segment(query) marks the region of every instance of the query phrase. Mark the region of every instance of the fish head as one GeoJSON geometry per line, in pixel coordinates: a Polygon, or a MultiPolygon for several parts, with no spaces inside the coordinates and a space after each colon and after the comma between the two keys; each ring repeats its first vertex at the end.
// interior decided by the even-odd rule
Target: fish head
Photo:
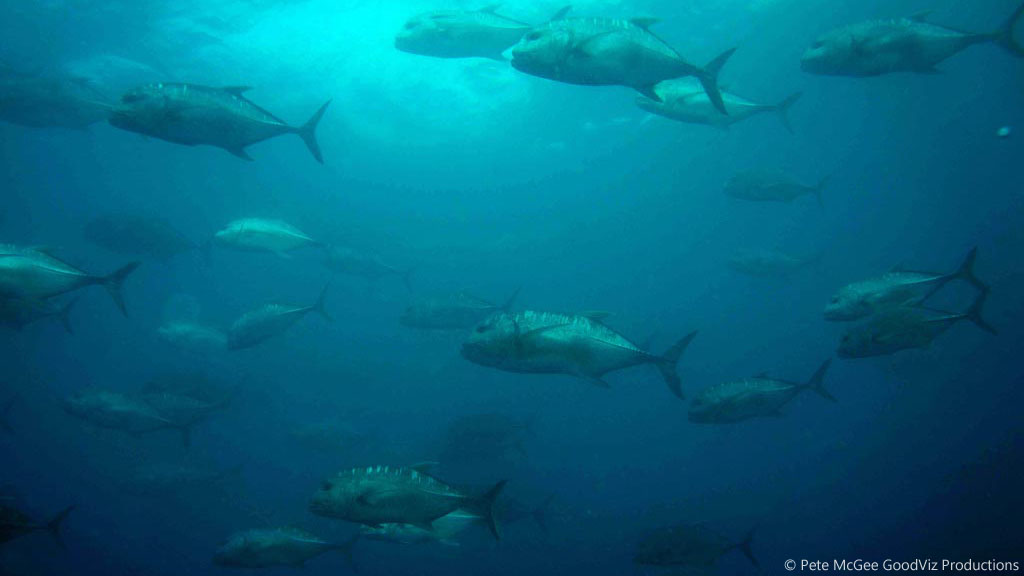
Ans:
{"type": "Polygon", "coordinates": [[[233,535],[225,542],[220,545],[214,554],[213,559],[213,564],[220,566],[245,566],[245,558],[249,555],[257,551],[257,542],[244,533],[239,533],[233,535]]]}
{"type": "Polygon", "coordinates": [[[860,358],[872,355],[874,341],[871,331],[864,329],[852,329],[847,331],[841,336],[839,345],[837,351],[838,356],[844,358],[860,358]]]}
{"type": "Polygon", "coordinates": [[[447,42],[451,29],[448,23],[451,18],[449,14],[441,12],[433,12],[414,16],[406,21],[396,34],[394,44],[396,49],[408,53],[426,55],[434,55],[437,48],[447,42]]]}
{"type": "Polygon", "coordinates": [[[697,423],[711,423],[716,421],[717,406],[713,399],[706,394],[699,394],[691,402],[688,412],[688,418],[690,422],[697,423]]]}
{"type": "Polygon", "coordinates": [[[820,75],[842,75],[846,73],[851,62],[856,60],[858,56],[858,50],[855,37],[846,31],[836,30],[819,37],[806,49],[801,58],[801,69],[805,72],[820,75]]]}
{"type": "Polygon", "coordinates": [[[475,326],[463,344],[461,350],[462,356],[471,362],[485,366],[501,366],[516,350],[517,334],[518,330],[515,319],[512,314],[504,313],[499,313],[490,316],[475,326]]]}
{"type": "Polygon", "coordinates": [[[136,132],[145,132],[148,128],[156,125],[165,112],[167,105],[167,99],[160,84],[151,84],[132,89],[123,94],[120,100],[113,108],[109,117],[110,124],[121,129],[136,132]]]}
{"type": "Polygon", "coordinates": [[[324,480],[310,500],[309,509],[312,513],[319,516],[341,518],[353,518],[359,505],[359,498],[361,494],[358,483],[339,476],[324,480]]]}
{"type": "Polygon", "coordinates": [[[519,71],[536,76],[557,79],[561,74],[561,70],[564,64],[574,53],[573,35],[571,30],[548,26],[533,29],[526,33],[512,49],[512,66],[519,71]]]}
{"type": "Polygon", "coordinates": [[[824,318],[829,321],[838,321],[838,322],[855,320],[870,315],[871,311],[871,306],[865,299],[861,297],[857,291],[848,289],[844,289],[833,295],[824,310],[824,318]]]}

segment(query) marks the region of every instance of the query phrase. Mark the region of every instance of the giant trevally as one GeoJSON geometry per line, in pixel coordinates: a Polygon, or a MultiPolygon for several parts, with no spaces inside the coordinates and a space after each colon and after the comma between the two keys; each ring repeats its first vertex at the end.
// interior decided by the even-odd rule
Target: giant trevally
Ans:
{"type": "Polygon", "coordinates": [[[802,183],[783,171],[777,170],[752,169],[738,173],[728,180],[724,188],[725,194],[738,199],[759,202],[790,202],[805,195],[814,195],[820,207],[822,204],[821,194],[829,179],[827,176],[814,185],[809,185],[802,183]]]}
{"type": "Polygon", "coordinates": [[[45,77],[26,74],[0,66],[0,120],[23,126],[35,128],[58,128],[83,129],[108,117],[112,107],[105,96],[84,79],[65,77],[45,77]]]}
{"type": "MultiPolygon", "coordinates": [[[[430,529],[411,524],[395,523],[383,523],[378,526],[372,526],[364,525],[360,527],[360,536],[372,540],[389,542],[408,545],[413,544],[430,544],[435,543],[451,546],[458,546],[457,536],[473,526],[485,524],[484,518],[477,514],[464,510],[458,509],[434,520],[430,529]]],[[[501,516],[504,522],[505,517],[501,516]]]]}
{"type": "Polygon", "coordinates": [[[341,519],[374,527],[389,523],[409,524],[432,531],[434,521],[455,511],[461,509],[482,517],[496,539],[501,537],[492,506],[506,483],[502,480],[481,496],[468,495],[430,475],[413,468],[380,466],[346,470],[324,481],[311,500],[309,508],[316,515],[341,519]]]}
{"type": "Polygon", "coordinates": [[[659,101],[640,94],[636,99],[636,104],[645,111],[684,123],[701,124],[725,128],[756,115],[768,112],[775,112],[786,129],[792,133],[792,129],[788,115],[789,109],[799,100],[801,93],[797,92],[776,104],[764,104],[756,103],[724,90],[721,93],[724,104],[729,113],[725,115],[717,110],[698,79],[687,77],[662,81],[654,87],[654,91],[659,97],[659,101]]]}
{"type": "Polygon", "coordinates": [[[654,88],[661,81],[686,76],[696,76],[716,109],[723,114],[728,113],[717,83],[718,73],[735,49],[727,50],[702,68],[688,62],[673,49],[648,29],[656,20],[640,18],[629,20],[605,18],[561,18],[533,28],[512,49],[512,66],[521,72],[561,82],[582,85],[619,85],[631,87],[653,100],[661,100],[654,88]]]}
{"type": "Polygon", "coordinates": [[[812,74],[860,77],[875,76],[896,72],[937,73],[936,65],[974,44],[993,43],[1018,57],[1024,57],[1024,49],[1014,38],[1014,28],[1024,12],[1022,3],[997,31],[989,33],[971,33],[926,22],[927,12],[912,17],[862,22],[836,29],[818,38],[803,54],[801,64],[803,70],[812,74]]]}
{"type": "Polygon", "coordinates": [[[775,379],[763,374],[751,378],[724,383],[710,387],[700,392],[693,400],[689,409],[689,421],[697,423],[732,423],[759,417],[779,416],[783,407],[805,390],[811,390],[829,400],[836,400],[823,386],[824,376],[831,362],[827,359],[808,381],[804,383],[775,379]]]}
{"type": "Polygon", "coordinates": [[[217,245],[244,252],[270,252],[286,258],[290,251],[305,247],[323,247],[324,245],[292,225],[280,220],[257,218],[243,218],[231,222],[214,234],[213,240],[217,245]]]}
{"type": "Polygon", "coordinates": [[[75,506],[70,506],[59,513],[46,523],[41,524],[35,523],[22,511],[9,504],[0,503],[0,544],[4,543],[37,531],[47,531],[58,545],[63,548],[64,546],[60,530],[63,523],[75,506]]]}
{"type": "Polygon", "coordinates": [[[82,390],[62,399],[62,406],[67,413],[96,426],[103,428],[122,431],[132,435],[138,435],[163,430],[171,429],[181,431],[183,442],[187,447],[190,436],[189,423],[179,423],[166,418],[141,398],[117,392],[105,390],[82,390]]]}
{"type": "Polygon", "coordinates": [[[510,311],[519,292],[517,289],[503,304],[499,305],[477,297],[464,291],[442,297],[421,299],[408,306],[400,318],[401,324],[407,327],[428,330],[458,330],[471,328],[493,313],[510,311]]]}
{"type": "Polygon", "coordinates": [[[844,358],[861,358],[888,355],[904,350],[928,347],[934,339],[962,320],[968,320],[983,330],[996,335],[996,330],[981,316],[982,308],[988,295],[988,291],[981,291],[968,310],[962,313],[954,313],[930,309],[917,305],[898,305],[880,311],[864,322],[851,327],[842,335],[837,354],[844,358]]]}
{"type": "Polygon", "coordinates": [[[59,259],[43,248],[23,248],[4,244],[0,249],[0,298],[11,298],[38,301],[93,285],[102,285],[106,289],[121,311],[127,315],[122,292],[124,281],[138,266],[139,262],[133,262],[106,276],[97,276],[89,274],[59,259]]]}
{"type": "Polygon", "coordinates": [[[746,275],[765,278],[771,278],[786,277],[819,261],[820,255],[808,257],[802,257],[771,249],[740,250],[728,259],[728,265],[731,269],[746,275]]]}
{"type": "Polygon", "coordinates": [[[97,217],[87,223],[83,230],[83,237],[94,244],[114,253],[139,257],[150,257],[160,260],[167,260],[178,254],[195,249],[197,245],[191,241],[162,218],[158,217],[129,213],[109,213],[97,217]]]}
{"type": "Polygon", "coordinates": [[[531,25],[496,14],[498,5],[491,5],[478,10],[442,10],[429,12],[411,17],[396,35],[394,43],[398,50],[414,54],[443,58],[465,58],[480,57],[504,61],[503,52],[518,42],[523,35],[531,29],[531,25]]]}
{"type": "Polygon", "coordinates": [[[180,83],[157,83],[139,87],[126,92],[111,114],[110,123],[118,128],[188,146],[205,145],[219,147],[245,160],[253,160],[244,149],[253,144],[284,134],[296,134],[303,140],[316,160],[323,164],[322,154],[314,131],[331,101],[327,101],[302,127],[293,127],[244,97],[248,87],[224,87],[220,88],[180,83]]]}
{"type": "Polygon", "coordinates": [[[339,245],[332,245],[327,248],[324,265],[331,270],[338,273],[360,277],[372,281],[377,281],[386,276],[395,276],[400,278],[407,289],[411,289],[411,276],[414,269],[410,268],[402,270],[386,263],[376,254],[359,250],[349,246],[339,245]]]}
{"type": "Polygon", "coordinates": [[[237,320],[231,327],[228,333],[228,350],[237,350],[255,346],[276,335],[281,334],[305,316],[310,312],[316,312],[328,320],[332,320],[325,308],[325,300],[329,286],[325,286],[315,304],[305,307],[277,304],[268,304],[246,313],[237,320]]]}
{"type": "Polygon", "coordinates": [[[343,543],[331,543],[301,529],[290,527],[271,529],[256,529],[233,534],[216,552],[213,560],[216,565],[227,567],[246,568],[263,568],[277,566],[303,567],[305,562],[331,551],[341,551],[348,563],[352,565],[352,549],[356,538],[343,543]]]}
{"type": "Polygon", "coordinates": [[[180,394],[164,391],[150,391],[142,394],[141,399],[158,413],[160,417],[175,423],[182,433],[183,444],[188,448],[191,444],[191,429],[197,424],[204,421],[212,414],[227,407],[231,401],[229,397],[217,402],[209,402],[184,394],[180,394]]]}
{"type": "Polygon", "coordinates": [[[824,311],[824,319],[831,321],[848,321],[863,318],[883,308],[904,303],[913,300],[922,303],[952,280],[963,280],[971,284],[981,291],[987,291],[987,286],[974,275],[973,269],[977,254],[977,248],[973,248],[966,256],[958,269],[950,273],[939,273],[904,270],[900,267],[878,277],[852,283],[840,289],[830,300],[824,311]]]}
{"type": "Polygon", "coordinates": [[[634,557],[634,562],[642,565],[665,566],[681,566],[696,567],[713,565],[720,557],[733,550],[740,550],[755,566],[759,564],[752,552],[751,546],[753,533],[748,533],[744,539],[738,543],[730,540],[702,524],[688,524],[659,529],[649,534],[638,544],[634,557]]]}
{"type": "Polygon", "coordinates": [[[0,325],[10,326],[20,331],[29,325],[48,318],[55,318],[59,320],[68,334],[75,334],[70,321],[70,313],[78,299],[73,299],[61,306],[57,306],[48,301],[27,300],[16,298],[0,298],[0,325]]]}
{"type": "Polygon", "coordinates": [[[676,372],[678,361],[697,332],[692,332],[680,340],[660,356],[645,351],[622,335],[602,323],[597,315],[592,316],[530,311],[513,313],[497,313],[486,319],[477,326],[462,346],[462,355],[471,362],[509,372],[575,375],[601,387],[609,387],[602,377],[607,373],[643,364],[652,364],[657,367],[672,393],[682,398],[681,380],[676,372]]]}
{"type": "Polygon", "coordinates": [[[227,347],[227,333],[217,328],[189,321],[178,321],[163,323],[157,330],[158,336],[164,341],[175,347],[186,351],[204,355],[214,354],[225,351],[227,347]]]}

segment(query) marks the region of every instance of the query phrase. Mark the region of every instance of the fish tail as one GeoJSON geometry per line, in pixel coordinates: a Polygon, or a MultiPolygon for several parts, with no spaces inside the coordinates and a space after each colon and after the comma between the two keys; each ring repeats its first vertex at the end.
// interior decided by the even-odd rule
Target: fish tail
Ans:
{"type": "Polygon", "coordinates": [[[681,380],[677,373],[677,366],[679,361],[686,349],[697,333],[697,331],[693,331],[681,339],[664,353],[661,357],[657,358],[656,365],[661,373],[672,393],[681,399],[685,397],[681,388],[681,380]]]}
{"type": "Polygon", "coordinates": [[[321,292],[316,303],[312,306],[312,310],[317,312],[327,320],[333,322],[333,318],[329,314],[326,309],[326,297],[331,284],[329,281],[324,287],[321,292]]]}
{"type": "Polygon", "coordinates": [[[977,247],[973,247],[968,253],[956,272],[949,277],[950,280],[956,278],[962,279],[973,285],[981,292],[988,292],[989,286],[980,280],[974,273],[974,265],[976,261],[977,253],[977,247]]]}
{"type": "Polygon", "coordinates": [[[127,312],[123,297],[123,285],[126,279],[140,264],[140,262],[132,262],[100,280],[122,313],[127,317],[127,312]]]}
{"type": "Polygon", "coordinates": [[[970,321],[983,330],[993,335],[997,335],[998,331],[982,317],[983,307],[988,296],[988,290],[979,293],[979,294],[968,310],[964,313],[963,318],[970,321]]]}
{"type": "Polygon", "coordinates": [[[805,387],[815,392],[824,398],[834,402],[838,401],[824,386],[824,378],[831,364],[831,359],[828,360],[824,361],[818,369],[812,376],[805,385],[805,387]]]}
{"type": "Polygon", "coordinates": [[[319,163],[323,164],[323,159],[319,144],[316,138],[316,129],[326,110],[332,101],[328,99],[318,110],[304,125],[296,129],[296,133],[300,136],[314,157],[319,163]]]}
{"type": "Polygon", "coordinates": [[[75,506],[71,505],[56,515],[55,517],[45,524],[44,529],[48,531],[55,542],[61,549],[67,549],[60,530],[63,523],[69,514],[74,510],[75,506]]]}
{"type": "Polygon", "coordinates": [[[753,554],[752,547],[753,536],[756,530],[756,527],[749,530],[742,541],[736,544],[735,547],[741,551],[755,567],[759,567],[759,562],[753,554]]]}
{"type": "Polygon", "coordinates": [[[70,320],[70,314],[78,299],[74,298],[61,308],[57,314],[57,316],[67,333],[74,336],[74,330],[70,320]]]}
{"type": "Polygon", "coordinates": [[[736,50],[734,47],[722,53],[706,65],[704,68],[697,71],[696,75],[704,90],[715,107],[724,115],[728,115],[718,83],[718,76],[721,69],[736,50]]]}
{"type": "Polygon", "coordinates": [[[507,483],[507,480],[501,480],[495,484],[492,488],[473,502],[472,511],[478,514],[482,517],[496,540],[501,540],[499,526],[494,513],[494,504],[507,483]]]}
{"type": "Polygon", "coordinates": [[[1022,3],[1011,15],[998,30],[991,34],[992,41],[998,46],[1009,52],[1016,57],[1024,57],[1024,48],[1014,38],[1014,29],[1022,16],[1024,16],[1024,3],[1022,3]]]}
{"type": "Polygon", "coordinates": [[[802,96],[802,92],[797,92],[792,94],[771,108],[778,114],[778,115],[781,122],[788,132],[793,135],[794,131],[788,114],[790,109],[802,96]]]}

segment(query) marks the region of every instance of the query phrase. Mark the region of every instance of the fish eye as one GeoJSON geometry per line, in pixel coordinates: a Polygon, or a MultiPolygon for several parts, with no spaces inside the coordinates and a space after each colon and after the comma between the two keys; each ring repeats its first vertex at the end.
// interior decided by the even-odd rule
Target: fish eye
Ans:
{"type": "Polygon", "coordinates": [[[487,331],[488,327],[484,325],[480,325],[476,327],[475,332],[479,334],[479,333],[483,333],[487,331]]]}
{"type": "Polygon", "coordinates": [[[534,31],[536,32],[532,32],[528,33],[525,37],[525,40],[529,41],[533,41],[537,40],[541,38],[541,34],[542,33],[534,31]]]}

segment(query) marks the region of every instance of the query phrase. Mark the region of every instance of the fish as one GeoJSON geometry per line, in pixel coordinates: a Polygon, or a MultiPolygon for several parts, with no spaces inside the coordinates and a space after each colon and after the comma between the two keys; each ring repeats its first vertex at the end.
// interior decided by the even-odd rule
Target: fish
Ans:
{"type": "Polygon", "coordinates": [[[901,72],[928,74],[938,74],[936,66],[969,47],[978,44],[993,43],[1016,57],[1024,57],[1024,48],[1014,38],[1014,28],[1024,12],[1022,3],[996,31],[989,33],[973,33],[929,23],[927,11],[910,17],[860,22],[833,30],[816,39],[801,57],[801,69],[810,74],[855,77],[869,77],[901,72]]]}
{"type": "Polygon", "coordinates": [[[264,568],[276,566],[290,566],[300,568],[308,561],[328,552],[335,551],[341,552],[350,566],[353,566],[352,550],[358,536],[344,543],[331,543],[301,529],[290,527],[269,529],[257,529],[240,532],[231,535],[226,542],[219,547],[214,556],[213,561],[217,566],[239,568],[264,568]]]}
{"type": "Polygon", "coordinates": [[[337,273],[361,277],[371,281],[377,281],[384,277],[392,275],[399,277],[407,289],[411,290],[411,277],[413,272],[412,268],[402,270],[387,264],[376,254],[360,251],[348,246],[332,245],[327,248],[324,264],[327,268],[337,273]]]}
{"type": "Polygon", "coordinates": [[[0,411],[0,430],[4,431],[5,433],[13,435],[15,433],[14,429],[10,423],[10,415],[14,407],[20,399],[20,395],[15,395],[14,397],[8,400],[0,411]]]}
{"type": "Polygon", "coordinates": [[[183,443],[187,448],[190,442],[189,422],[181,423],[175,422],[161,415],[158,410],[139,397],[118,392],[105,390],[84,390],[72,394],[64,398],[61,403],[65,412],[97,427],[121,431],[135,436],[170,429],[180,431],[183,443]]]}
{"type": "Polygon", "coordinates": [[[39,301],[94,285],[100,285],[104,287],[123,314],[128,316],[123,296],[123,285],[128,276],[138,268],[140,262],[131,262],[107,276],[98,276],[89,274],[59,259],[44,248],[25,248],[9,245],[0,246],[0,298],[11,298],[32,301],[39,301]]]}
{"type": "Polygon", "coordinates": [[[752,551],[753,531],[748,532],[744,539],[738,543],[733,542],[702,524],[686,524],[656,530],[644,537],[637,547],[634,557],[635,564],[657,566],[711,566],[720,558],[732,550],[740,550],[755,567],[760,566],[752,551]]]}
{"type": "Polygon", "coordinates": [[[59,320],[67,333],[73,335],[74,330],[70,320],[70,314],[78,299],[73,299],[61,306],[56,306],[48,301],[29,300],[17,298],[0,298],[0,325],[10,326],[19,331],[32,324],[50,318],[55,318],[59,320]]]}
{"type": "Polygon", "coordinates": [[[127,91],[113,110],[109,120],[110,124],[120,129],[188,146],[207,145],[221,148],[238,157],[248,161],[253,160],[246,150],[248,146],[285,134],[296,134],[301,138],[317,162],[323,164],[323,157],[315,135],[317,127],[331,101],[324,103],[304,125],[293,127],[244,97],[250,86],[213,87],[181,83],[155,83],[141,86],[127,91]]]}
{"type": "Polygon", "coordinates": [[[142,393],[141,399],[158,413],[163,418],[175,423],[181,430],[184,447],[191,447],[191,430],[197,424],[206,420],[210,415],[227,407],[231,403],[229,397],[217,402],[209,402],[184,394],[177,394],[165,391],[156,392],[152,391],[142,393]]]}
{"type": "Polygon", "coordinates": [[[429,530],[413,524],[393,523],[383,523],[378,526],[362,525],[359,531],[360,536],[369,540],[389,542],[406,545],[419,544],[440,544],[448,546],[458,546],[457,537],[471,527],[485,524],[484,517],[460,508],[432,521],[432,526],[429,530]]]}
{"type": "Polygon", "coordinates": [[[164,218],[126,213],[112,213],[99,216],[91,220],[83,229],[83,237],[90,242],[113,253],[138,257],[147,257],[162,261],[166,261],[177,255],[196,249],[198,246],[173,227],[164,218]]]}
{"type": "Polygon", "coordinates": [[[806,383],[788,381],[771,378],[765,374],[760,374],[752,378],[724,383],[707,388],[698,394],[691,403],[688,415],[689,421],[696,423],[733,423],[759,417],[780,416],[782,408],[805,390],[812,390],[824,398],[834,402],[837,400],[823,386],[824,377],[832,361],[827,359],[806,383]]]}
{"type": "Polygon", "coordinates": [[[246,313],[233,323],[228,333],[228,350],[238,350],[253,347],[276,335],[281,334],[305,316],[310,312],[316,312],[329,321],[334,321],[326,311],[325,304],[329,285],[324,287],[316,303],[311,306],[300,307],[280,304],[268,304],[246,313]]]}
{"type": "Polygon", "coordinates": [[[601,322],[601,314],[586,315],[528,311],[513,313],[496,313],[476,326],[462,346],[462,356],[471,362],[507,372],[549,374],[565,374],[580,377],[600,387],[610,387],[602,378],[607,373],[643,364],[652,364],[657,367],[672,393],[680,398],[684,397],[676,367],[683,353],[697,333],[693,332],[684,337],[660,356],[645,351],[601,322]]]}
{"type": "Polygon", "coordinates": [[[797,92],[775,104],[760,104],[721,89],[722,98],[729,115],[724,115],[715,107],[697,79],[688,77],[666,80],[654,86],[653,90],[660,98],[654,99],[639,94],[636,99],[637,106],[647,112],[684,123],[708,125],[720,128],[725,128],[756,115],[771,112],[776,114],[785,128],[792,134],[793,130],[788,115],[790,109],[802,96],[802,92],[797,92]]]}
{"type": "Polygon", "coordinates": [[[80,78],[63,76],[52,77],[36,76],[9,69],[0,69],[0,120],[30,128],[59,128],[75,130],[84,130],[93,124],[107,119],[112,109],[112,103],[86,80],[80,78]]]}
{"type": "Polygon", "coordinates": [[[42,524],[35,523],[23,512],[12,505],[0,503],[0,544],[5,543],[37,531],[47,531],[59,547],[66,548],[61,533],[61,529],[69,514],[74,510],[75,506],[69,506],[60,512],[48,521],[42,524]]]}
{"type": "Polygon", "coordinates": [[[214,327],[187,321],[179,321],[162,324],[157,330],[158,336],[164,341],[177,348],[199,354],[214,354],[227,350],[228,338],[225,332],[214,327]]]}
{"type": "Polygon", "coordinates": [[[443,297],[421,299],[408,306],[400,317],[400,323],[405,327],[427,330],[459,330],[472,328],[489,316],[497,312],[509,312],[518,296],[520,290],[517,289],[503,304],[498,305],[477,297],[464,291],[443,297]]]}
{"type": "Polygon", "coordinates": [[[483,413],[456,418],[445,431],[440,460],[447,462],[461,462],[485,460],[499,458],[512,451],[525,456],[524,438],[530,427],[531,421],[498,413],[483,413]]]}
{"type": "Polygon", "coordinates": [[[524,73],[565,83],[581,85],[618,85],[630,87],[653,100],[661,101],[654,87],[664,80],[692,75],[699,80],[715,109],[724,115],[728,112],[717,82],[718,74],[735,49],[726,50],[702,68],[688,62],[648,29],[657,20],[648,18],[635,18],[630,20],[606,18],[557,18],[527,32],[512,49],[512,67],[524,73]]]}
{"type": "Polygon", "coordinates": [[[926,348],[940,335],[962,320],[970,321],[981,329],[993,335],[998,334],[997,330],[982,317],[982,309],[988,295],[988,291],[981,291],[968,310],[960,314],[930,309],[917,305],[899,305],[881,311],[862,323],[851,326],[842,336],[837,353],[842,358],[861,358],[888,355],[904,350],[926,348]]]}
{"type": "Polygon", "coordinates": [[[816,263],[820,260],[821,256],[817,255],[810,257],[799,257],[776,250],[766,249],[737,251],[727,262],[729,267],[735,271],[750,276],[765,278],[772,278],[785,277],[816,263]]]}
{"type": "Polygon", "coordinates": [[[414,467],[371,466],[343,471],[324,481],[310,501],[309,509],[315,515],[340,519],[374,527],[390,523],[410,524],[426,530],[432,530],[434,521],[457,510],[462,509],[482,517],[495,539],[500,539],[500,531],[493,512],[494,503],[506,483],[504,479],[480,496],[469,495],[414,467]]]}
{"type": "MultiPolygon", "coordinates": [[[[214,234],[212,242],[220,246],[243,252],[270,252],[284,258],[290,258],[289,252],[306,247],[322,247],[326,246],[290,224],[280,220],[256,218],[243,218],[231,222],[214,234]]],[[[211,245],[207,244],[204,249],[208,251],[211,245]]]]}
{"type": "Polygon", "coordinates": [[[759,202],[783,202],[788,203],[803,196],[814,195],[819,205],[823,207],[821,195],[830,178],[822,178],[816,185],[808,185],[800,182],[784,172],[777,170],[764,170],[757,169],[740,172],[729,179],[724,188],[725,194],[736,199],[759,202]]]}
{"type": "Polygon", "coordinates": [[[923,303],[952,280],[966,281],[980,291],[987,291],[989,287],[975,276],[974,267],[977,256],[977,247],[970,250],[956,271],[949,273],[939,273],[905,270],[900,266],[881,276],[848,284],[833,295],[824,310],[824,319],[830,321],[850,321],[867,317],[881,309],[914,300],[919,304],[923,303]]]}
{"type": "Polygon", "coordinates": [[[531,28],[530,24],[502,16],[497,13],[498,5],[491,5],[478,10],[445,10],[433,11],[413,16],[406,21],[396,35],[394,41],[395,48],[405,53],[442,58],[486,58],[505,62],[503,53],[517,42],[531,28]]]}

